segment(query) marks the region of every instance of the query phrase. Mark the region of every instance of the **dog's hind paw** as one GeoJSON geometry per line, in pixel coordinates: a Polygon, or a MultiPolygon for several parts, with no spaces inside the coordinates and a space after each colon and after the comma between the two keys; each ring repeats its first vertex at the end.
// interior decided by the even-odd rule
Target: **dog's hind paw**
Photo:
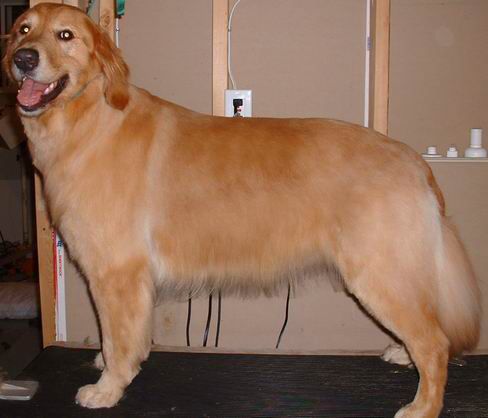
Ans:
{"type": "Polygon", "coordinates": [[[387,346],[381,358],[385,361],[390,363],[395,364],[406,366],[411,368],[413,367],[413,363],[408,353],[403,345],[396,344],[392,344],[387,346]]]}
{"type": "Polygon", "coordinates": [[[116,388],[108,388],[98,384],[90,384],[92,385],[87,385],[80,388],[76,396],[76,403],[84,407],[93,409],[98,408],[109,408],[115,406],[121,398],[123,394],[123,390],[116,388]]]}
{"type": "Polygon", "coordinates": [[[96,356],[93,362],[93,366],[97,369],[99,370],[103,370],[105,368],[105,364],[103,356],[103,353],[100,351],[96,356]]]}

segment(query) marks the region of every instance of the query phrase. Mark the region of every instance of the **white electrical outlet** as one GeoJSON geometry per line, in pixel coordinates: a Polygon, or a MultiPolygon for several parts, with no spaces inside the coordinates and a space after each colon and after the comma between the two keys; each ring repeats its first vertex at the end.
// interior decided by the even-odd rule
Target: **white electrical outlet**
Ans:
{"type": "Polygon", "coordinates": [[[252,90],[225,90],[225,116],[230,117],[240,116],[245,117],[252,117],[252,90]]]}

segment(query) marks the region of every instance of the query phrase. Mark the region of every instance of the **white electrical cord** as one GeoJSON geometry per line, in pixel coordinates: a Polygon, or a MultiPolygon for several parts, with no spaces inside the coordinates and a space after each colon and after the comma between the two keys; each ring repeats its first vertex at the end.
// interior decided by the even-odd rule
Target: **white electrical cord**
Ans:
{"type": "Polygon", "coordinates": [[[365,45],[365,73],[364,84],[365,88],[364,97],[364,126],[369,127],[370,106],[370,70],[371,48],[371,0],[366,0],[366,22],[365,45]]]}
{"type": "Polygon", "coordinates": [[[230,12],[229,16],[227,32],[227,54],[228,74],[232,85],[232,89],[236,90],[236,84],[232,73],[231,66],[231,41],[232,21],[235,10],[237,6],[240,2],[242,0],[237,0],[230,12]]]}
{"type": "Polygon", "coordinates": [[[115,21],[115,43],[118,48],[120,47],[120,40],[119,36],[120,32],[120,28],[119,23],[120,19],[118,18],[116,18],[115,21]]]}

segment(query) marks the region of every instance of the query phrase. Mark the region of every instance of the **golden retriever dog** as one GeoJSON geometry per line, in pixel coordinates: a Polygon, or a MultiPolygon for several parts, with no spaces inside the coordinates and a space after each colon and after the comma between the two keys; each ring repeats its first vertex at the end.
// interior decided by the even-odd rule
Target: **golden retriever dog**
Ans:
{"type": "Polygon", "coordinates": [[[479,337],[480,295],[473,271],[457,232],[446,217],[443,197],[428,165],[411,148],[369,129],[335,120],[318,119],[223,118],[199,114],[163,100],[128,83],[128,67],[107,35],[78,8],[42,3],[23,14],[13,26],[4,65],[11,79],[18,83],[18,110],[27,135],[34,165],[40,173],[52,223],[60,231],[74,259],[86,277],[101,322],[103,356],[96,361],[103,370],[99,382],[79,388],[76,401],[89,409],[115,406],[150,352],[153,307],[157,292],[181,292],[252,289],[264,292],[300,278],[302,273],[315,266],[329,266],[339,272],[349,293],[355,296],[365,309],[405,345],[389,352],[393,361],[409,355],[419,372],[419,386],[414,400],[395,415],[399,417],[437,417],[442,409],[449,357],[474,348],[479,337]]]}

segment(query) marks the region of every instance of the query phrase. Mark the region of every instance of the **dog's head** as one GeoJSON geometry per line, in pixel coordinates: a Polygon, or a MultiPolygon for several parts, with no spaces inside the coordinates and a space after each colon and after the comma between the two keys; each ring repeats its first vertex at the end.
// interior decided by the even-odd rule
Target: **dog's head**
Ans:
{"type": "Polygon", "coordinates": [[[80,96],[91,81],[104,76],[104,92],[107,103],[114,108],[124,109],[128,102],[128,69],[119,52],[105,32],[78,8],[63,5],[49,4],[40,4],[21,15],[14,24],[8,42],[4,63],[5,69],[10,78],[19,84],[17,99],[20,115],[35,117],[54,107],[58,107],[80,96]]]}

